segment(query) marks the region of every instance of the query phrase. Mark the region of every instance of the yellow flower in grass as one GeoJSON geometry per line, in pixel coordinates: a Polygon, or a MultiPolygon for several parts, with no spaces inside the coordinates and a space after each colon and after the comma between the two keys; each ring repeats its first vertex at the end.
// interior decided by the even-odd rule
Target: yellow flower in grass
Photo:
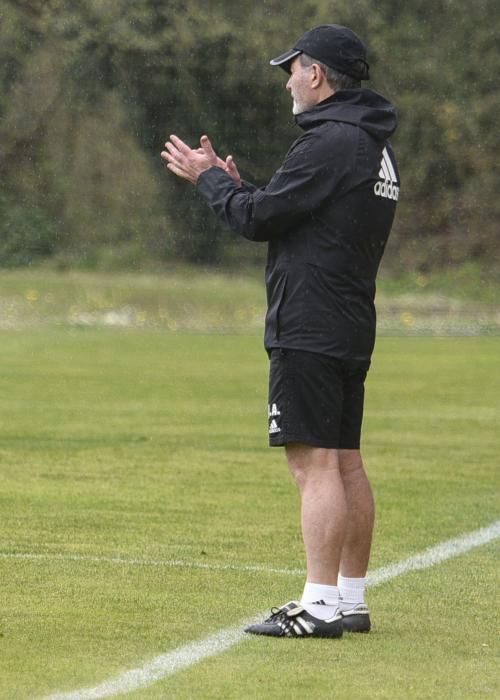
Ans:
{"type": "Polygon", "coordinates": [[[39,293],[37,290],[31,289],[32,290],[27,290],[25,293],[25,298],[28,302],[33,303],[39,300],[39,293]]]}
{"type": "Polygon", "coordinates": [[[408,327],[410,327],[414,325],[414,318],[410,311],[406,311],[401,314],[401,320],[404,325],[408,327]]]}

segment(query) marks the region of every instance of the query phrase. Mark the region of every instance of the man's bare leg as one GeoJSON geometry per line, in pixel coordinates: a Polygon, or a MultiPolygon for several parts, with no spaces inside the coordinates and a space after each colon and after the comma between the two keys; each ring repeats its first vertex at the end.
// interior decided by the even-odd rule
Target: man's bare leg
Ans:
{"type": "Polygon", "coordinates": [[[287,445],[286,452],[289,467],[300,490],[302,506],[302,531],[307,561],[307,579],[300,602],[292,601],[281,607],[273,609],[270,617],[262,623],[250,625],[245,631],[249,633],[271,636],[309,636],[331,638],[340,638],[344,631],[344,617],[340,609],[337,581],[340,560],[346,529],[346,502],[342,480],[340,474],[337,450],[317,448],[296,443],[287,445]]]}
{"type": "Polygon", "coordinates": [[[344,629],[353,632],[368,632],[371,627],[369,612],[364,596],[366,583],[366,575],[370,554],[374,520],[374,501],[370,485],[364,469],[359,450],[339,450],[339,466],[347,503],[348,517],[345,540],[342,551],[338,584],[344,629]]]}
{"type": "Polygon", "coordinates": [[[348,513],[345,539],[342,550],[340,565],[340,572],[344,577],[355,578],[361,578],[366,576],[370,555],[374,523],[375,508],[371,487],[362,462],[360,450],[338,450],[340,474],[343,484],[348,513]]]}
{"type": "MultiPolygon", "coordinates": [[[[262,623],[249,626],[246,631],[253,634],[262,634],[270,636],[296,636],[307,635],[331,637],[341,637],[344,630],[361,632],[370,630],[369,612],[367,606],[342,609],[337,582],[348,524],[348,504],[344,487],[344,479],[349,490],[352,508],[358,503],[356,494],[352,492],[361,481],[359,463],[352,455],[344,454],[342,476],[338,450],[311,447],[303,444],[295,443],[286,446],[286,453],[289,467],[300,490],[302,506],[302,530],[307,562],[307,580],[299,607],[294,602],[280,608],[262,623]]],[[[362,556],[366,559],[366,542],[360,547],[355,527],[350,529],[351,543],[345,552],[351,552],[348,558],[362,556]]],[[[358,562],[351,572],[360,571],[364,563],[358,562]]],[[[366,485],[361,487],[366,493],[366,485]]]]}
{"type": "Polygon", "coordinates": [[[343,481],[340,475],[338,450],[318,448],[296,443],[286,446],[286,454],[290,470],[300,490],[302,506],[301,511],[302,531],[306,554],[307,566],[307,582],[336,586],[341,555],[346,533],[347,509],[343,481]]]}

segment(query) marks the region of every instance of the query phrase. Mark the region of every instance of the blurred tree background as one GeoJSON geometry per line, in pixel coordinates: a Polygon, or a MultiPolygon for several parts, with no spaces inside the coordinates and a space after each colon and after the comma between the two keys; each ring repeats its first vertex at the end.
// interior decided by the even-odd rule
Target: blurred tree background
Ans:
{"type": "Polygon", "coordinates": [[[133,269],[170,261],[232,265],[264,259],[262,247],[238,240],[220,225],[190,187],[164,171],[159,155],[167,135],[175,133],[194,145],[202,133],[208,132],[221,155],[233,154],[246,179],[265,185],[298,132],[293,120],[283,71],[270,67],[267,60],[288,48],[305,30],[321,22],[348,24],[368,42],[373,79],[369,85],[394,101],[400,114],[400,127],[393,140],[402,172],[402,196],[386,264],[395,270],[422,270],[474,260],[491,270],[498,255],[497,232],[500,221],[500,131],[497,126],[500,98],[497,82],[500,71],[500,4],[495,0],[408,0],[404,3],[394,0],[304,0],[292,6],[283,0],[252,2],[176,0],[0,0],[0,266],[22,266],[47,258],[59,265],[133,269]]]}

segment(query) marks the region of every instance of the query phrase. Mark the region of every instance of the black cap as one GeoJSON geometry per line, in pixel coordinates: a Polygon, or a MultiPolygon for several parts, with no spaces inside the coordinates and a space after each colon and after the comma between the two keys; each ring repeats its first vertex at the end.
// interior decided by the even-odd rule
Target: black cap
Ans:
{"type": "Polygon", "coordinates": [[[296,43],[292,49],[270,61],[271,65],[278,65],[290,73],[290,63],[299,54],[304,53],[326,65],[357,80],[369,80],[369,66],[366,60],[366,47],[359,37],[349,28],[334,24],[329,24],[316,27],[306,32],[296,43]]]}

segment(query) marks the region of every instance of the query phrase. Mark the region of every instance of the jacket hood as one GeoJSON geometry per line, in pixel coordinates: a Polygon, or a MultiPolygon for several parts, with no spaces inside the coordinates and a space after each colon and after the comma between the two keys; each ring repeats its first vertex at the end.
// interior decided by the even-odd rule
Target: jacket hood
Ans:
{"type": "Polygon", "coordinates": [[[347,123],[360,127],[377,140],[387,140],[396,130],[398,122],[397,112],[391,102],[381,95],[369,89],[361,88],[360,89],[340,90],[311,109],[296,116],[296,123],[305,130],[321,122],[332,121],[347,123]]]}

